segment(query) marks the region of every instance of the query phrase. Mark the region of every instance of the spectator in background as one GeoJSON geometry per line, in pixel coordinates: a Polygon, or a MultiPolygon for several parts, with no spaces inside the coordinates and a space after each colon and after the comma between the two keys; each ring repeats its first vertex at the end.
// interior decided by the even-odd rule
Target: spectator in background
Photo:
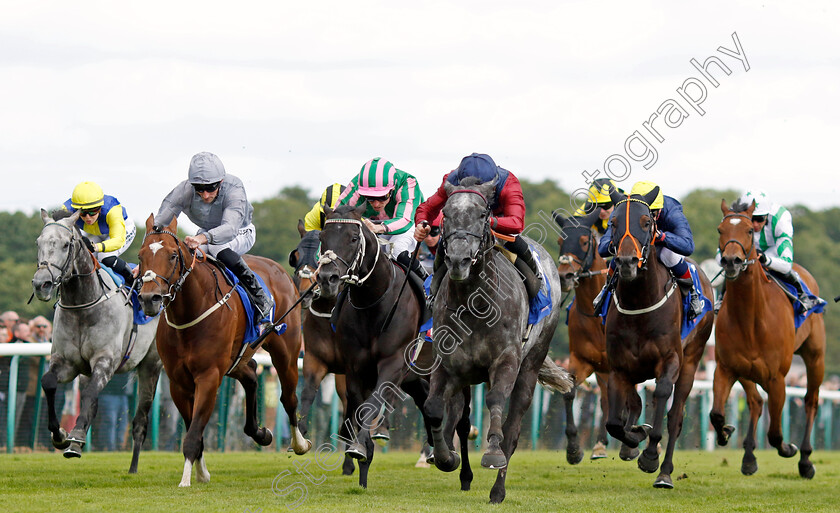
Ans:
{"type": "Polygon", "coordinates": [[[7,311],[0,314],[0,322],[7,328],[8,332],[7,337],[1,341],[4,342],[10,342],[12,337],[12,332],[14,325],[20,322],[20,318],[16,312],[12,311],[7,311]]]}
{"type": "Polygon", "coordinates": [[[128,391],[134,381],[130,377],[135,373],[132,371],[114,375],[101,391],[98,397],[98,408],[94,420],[93,447],[105,451],[114,451],[123,450],[125,442],[128,423],[129,411],[128,391]]]}
{"type": "MultiPolygon", "coordinates": [[[[7,415],[7,405],[8,379],[11,357],[5,356],[0,358],[0,447],[5,447],[6,439],[7,415]]],[[[8,329],[4,322],[0,318],[0,344],[8,343],[11,337],[11,330],[8,329]]]]}
{"type": "Polygon", "coordinates": [[[41,343],[46,342],[51,342],[52,330],[51,323],[43,316],[37,316],[30,321],[29,324],[32,335],[32,342],[37,342],[41,343]]]}
{"type": "MultiPolygon", "coordinates": [[[[39,357],[20,356],[18,364],[15,430],[15,442],[17,446],[29,446],[31,437],[34,418],[34,400],[37,389],[37,377],[39,357]],[[35,379],[32,378],[34,366],[35,379]]],[[[11,343],[31,343],[31,331],[27,322],[17,322],[12,329],[12,338],[11,343]]]]}

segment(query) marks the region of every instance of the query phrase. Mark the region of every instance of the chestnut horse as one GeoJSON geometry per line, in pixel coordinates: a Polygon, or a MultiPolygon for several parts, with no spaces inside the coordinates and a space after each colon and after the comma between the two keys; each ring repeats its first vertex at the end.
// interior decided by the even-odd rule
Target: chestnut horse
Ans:
{"type": "MultiPolygon", "coordinates": [[[[570,464],[579,464],[583,457],[574,416],[573,405],[577,387],[594,372],[600,391],[601,421],[598,427],[597,442],[594,447],[590,459],[606,458],[608,441],[606,429],[606,421],[609,409],[607,386],[609,367],[607,358],[604,325],[592,306],[593,300],[606,282],[607,262],[597,253],[597,241],[591,227],[599,218],[600,208],[585,216],[564,218],[556,214],[553,219],[562,228],[563,236],[557,240],[561,247],[558,267],[563,293],[574,291],[575,299],[568,311],[569,362],[568,371],[574,376],[575,386],[570,392],[563,394],[566,414],[566,436],[567,440],[566,457],[570,464]]],[[[619,457],[627,461],[634,459],[639,453],[638,449],[632,449],[623,444],[619,457]]]]}
{"type": "MultiPolygon", "coordinates": [[[[755,205],[734,205],[730,209],[723,199],[721,209],[724,216],[718,228],[721,262],[727,282],[727,290],[717,319],[715,356],[717,364],[714,377],[714,400],[709,419],[716,430],[718,445],[726,445],[735,427],[725,424],[725,405],[734,382],[739,381],[744,388],[750,412],[750,423],[743,444],[745,450],[741,470],[746,476],[755,473],[758,468],[754,453],[757,422],[764,403],[755,385],[759,385],[767,392],[769,416],[768,441],[783,457],[793,457],[797,451],[797,446],[783,442],[781,418],[785,402],[785,377],[790,367],[793,353],[799,354],[805,362],[807,373],[807,391],[805,397],[806,422],[798,470],[802,477],[813,478],[816,469],[809,459],[812,450],[811,433],[818,406],[819,388],[824,376],[825,330],[823,315],[818,313],[811,314],[797,330],[794,326],[794,312],[790,301],[781,287],[769,279],[761,265],[754,265],[758,258],[751,219],[755,205]]],[[[794,262],[793,266],[815,295],[819,294],[817,282],[807,270],[794,262]]]]}
{"type": "MultiPolygon", "coordinates": [[[[682,428],[686,400],[692,388],[696,370],[713,326],[713,315],[704,315],[685,339],[681,341],[681,323],[683,308],[677,285],[668,269],[658,260],[656,247],[652,242],[657,227],[649,205],[657,196],[660,187],[656,187],[645,196],[634,195],[629,198],[618,192],[611,194],[615,209],[610,220],[618,281],[606,319],[606,348],[611,369],[608,382],[609,414],[607,429],[611,435],[634,449],[648,437],[648,442],[638,461],[640,470],[651,473],[659,469],[660,473],[654,483],[656,488],[672,488],[673,456],[676,441],[682,428]],[[653,425],[635,425],[641,413],[642,403],[634,385],[655,378],[653,425]],[[668,413],[668,441],[663,464],[659,467],[658,444],[662,438],[663,420],[667,403],[673,392],[673,401],[668,413]]],[[[697,268],[705,297],[713,297],[710,283],[701,270],[697,268]]]]}
{"type": "MultiPolygon", "coordinates": [[[[146,235],[139,253],[141,277],[140,302],[145,312],[157,312],[164,306],[164,319],[158,324],[157,347],[170,382],[171,395],[185,423],[187,431],[183,445],[185,463],[180,487],[190,486],[193,463],[197,463],[197,478],[199,482],[208,482],[210,478],[203,457],[205,427],[213,413],[218,389],[226,373],[238,380],[246,391],[246,414],[245,433],[262,446],[272,443],[272,433],[257,423],[256,394],[257,385],[256,366],[251,357],[254,351],[250,347],[236,364],[243,343],[247,322],[245,310],[234,289],[225,281],[217,267],[199,258],[199,252],[193,253],[177,235],[177,217],[161,231],[155,231],[152,215],[146,221],[146,235]]],[[[287,329],[283,335],[273,333],[265,338],[263,346],[270,354],[281,384],[281,400],[289,417],[292,430],[292,447],[296,454],[305,454],[312,444],[303,438],[297,427],[297,400],[295,393],[298,378],[297,361],[301,343],[300,316],[296,309],[286,317],[287,329]]],[[[262,257],[244,256],[249,267],[262,278],[275,298],[277,312],[285,312],[299,296],[287,272],[277,263],[262,257]]]]}

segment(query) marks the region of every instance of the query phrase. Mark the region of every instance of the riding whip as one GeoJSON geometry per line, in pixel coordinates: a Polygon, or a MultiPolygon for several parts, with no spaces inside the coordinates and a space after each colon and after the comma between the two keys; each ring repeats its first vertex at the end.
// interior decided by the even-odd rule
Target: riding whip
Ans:
{"type": "Polygon", "coordinates": [[[295,303],[278,319],[271,323],[270,328],[268,327],[262,332],[258,338],[248,346],[253,349],[258,349],[263,340],[270,334],[293,309],[302,302],[304,298],[312,292],[317,283],[314,283],[303,292],[295,303]]]}

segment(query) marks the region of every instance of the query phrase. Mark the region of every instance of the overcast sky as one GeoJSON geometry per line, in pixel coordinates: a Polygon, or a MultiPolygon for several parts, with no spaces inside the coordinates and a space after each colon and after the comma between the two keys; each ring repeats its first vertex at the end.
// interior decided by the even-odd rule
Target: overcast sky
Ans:
{"type": "Polygon", "coordinates": [[[581,172],[602,171],[610,155],[613,175],[629,174],[621,186],[652,179],[677,198],[696,188],[764,188],[777,202],[821,208],[838,205],[836,148],[840,139],[840,31],[838,2],[643,2],[477,1],[449,2],[322,1],[304,2],[64,1],[2,2],[0,21],[0,167],[4,179],[2,211],[31,210],[64,202],[79,181],[93,180],[122,201],[138,224],[157,209],[164,194],[186,177],[190,156],[203,150],[218,154],[229,172],[243,179],[250,199],[261,201],[288,185],[301,185],[315,194],[332,182],[347,183],[367,160],[380,155],[418,178],[427,197],[465,154],[483,151],[521,178],[536,181],[551,177],[569,192],[587,186],[581,172]],[[627,151],[642,153],[641,140],[624,145],[637,130],[657,152],[656,163],[634,161],[627,151]],[[713,63],[708,68],[717,88],[690,63],[715,55],[732,73],[727,75],[713,63]],[[698,98],[705,88],[706,99],[695,109],[676,91],[689,79],[686,94],[698,98]],[[665,103],[673,128],[660,116],[650,119],[665,103]],[[736,33],[744,59],[725,54],[739,51],[732,33],[736,33]],[[665,140],[661,142],[643,125],[645,121],[665,140]]]}

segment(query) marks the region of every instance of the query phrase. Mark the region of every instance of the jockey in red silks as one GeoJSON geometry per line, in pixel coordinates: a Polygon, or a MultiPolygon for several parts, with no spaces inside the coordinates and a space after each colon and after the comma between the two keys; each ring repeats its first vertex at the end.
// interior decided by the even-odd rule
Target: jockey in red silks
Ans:
{"type": "MultiPolygon", "coordinates": [[[[491,229],[500,234],[510,236],[514,240],[503,243],[505,248],[517,255],[515,266],[525,278],[525,283],[529,298],[535,297],[540,287],[540,273],[529,247],[520,234],[524,230],[525,205],[520,182],[513,173],[496,165],[492,158],[485,154],[474,153],[463,158],[457,169],[445,175],[441,184],[437,191],[418,207],[415,216],[415,240],[423,241],[431,230],[431,224],[436,218],[448,199],[444,184],[448,182],[454,185],[459,185],[463,179],[470,177],[478,179],[480,183],[495,182],[495,193],[490,200],[491,215],[490,220],[491,229]],[[424,226],[423,221],[429,223],[424,226]]],[[[442,247],[436,254],[434,269],[436,274],[431,288],[432,296],[436,293],[440,281],[445,273],[442,247]]]]}

